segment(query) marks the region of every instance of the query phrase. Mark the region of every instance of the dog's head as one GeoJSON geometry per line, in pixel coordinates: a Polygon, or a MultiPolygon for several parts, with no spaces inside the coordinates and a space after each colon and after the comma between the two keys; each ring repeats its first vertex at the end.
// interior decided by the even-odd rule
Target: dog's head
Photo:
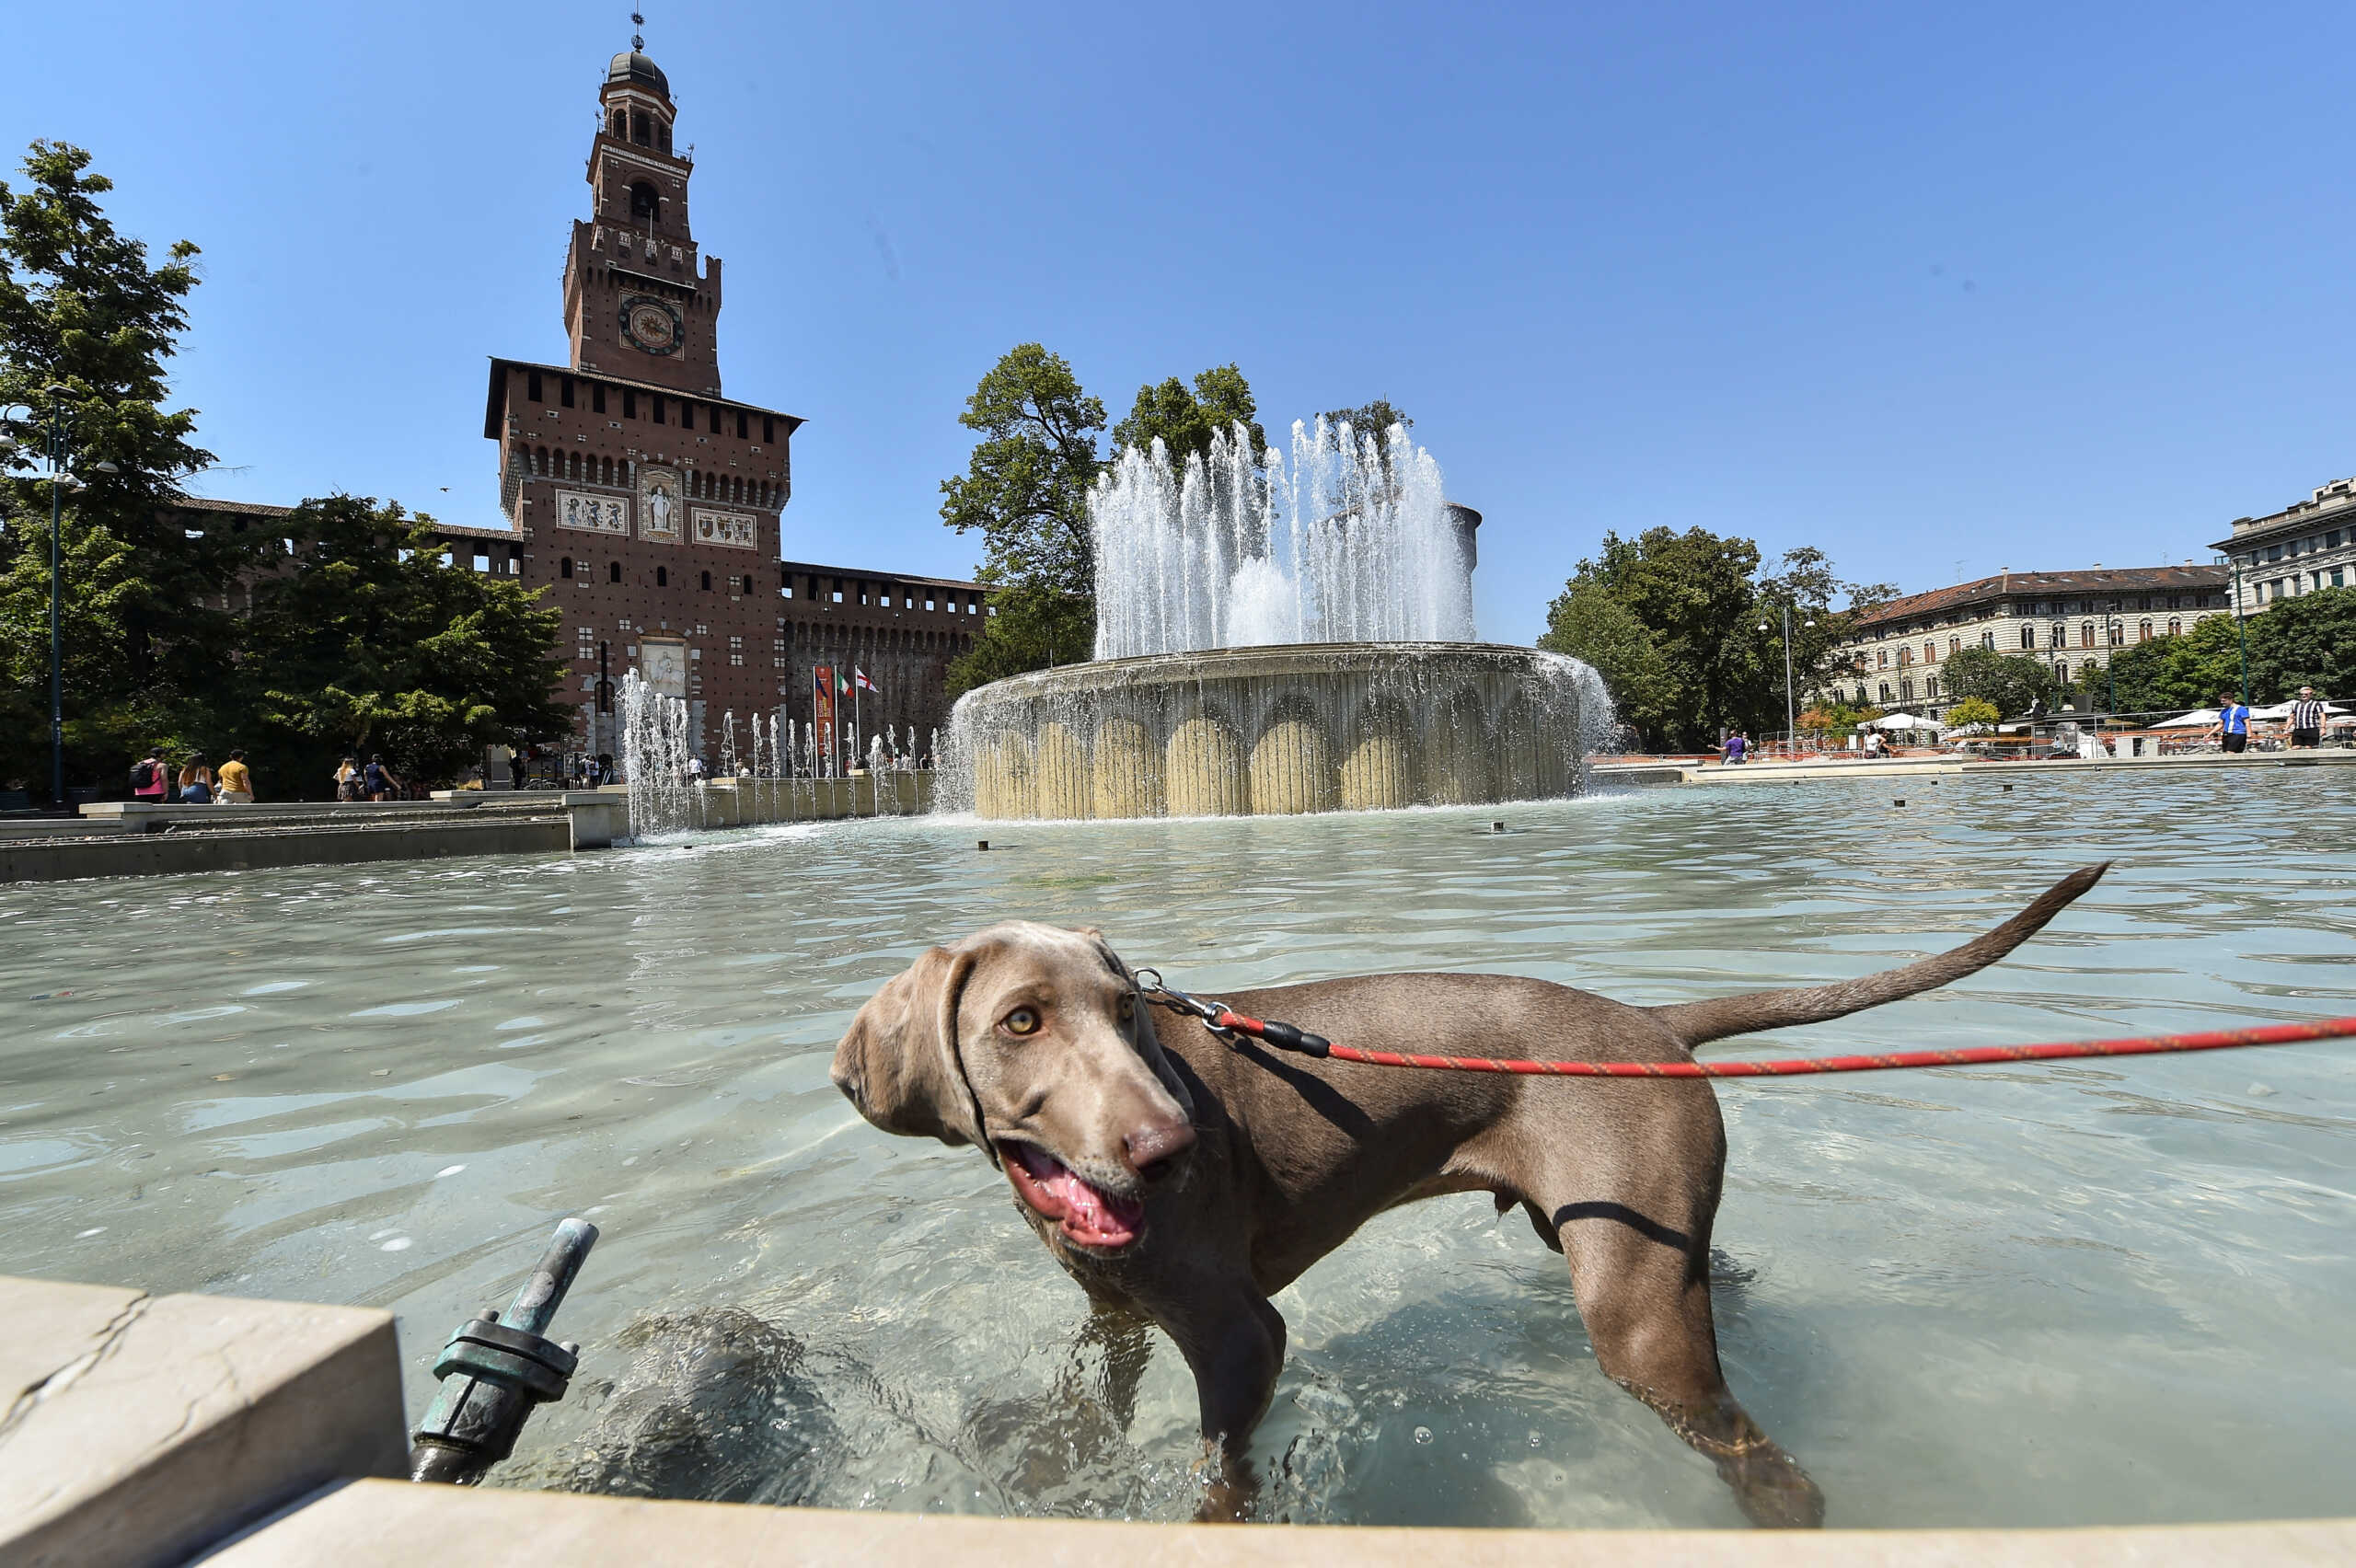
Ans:
{"type": "Polygon", "coordinates": [[[1103,1253],[1128,1248],[1143,1234],[1146,1188],[1176,1171],[1195,1140],[1186,1090],[1161,1050],[1126,967],[1096,933],[1008,921],[950,946],[930,948],[861,1008],[833,1057],[832,1079],[869,1122],[888,1132],[984,1147],[1000,1164],[1021,1200],[1078,1246],[1103,1253]]]}

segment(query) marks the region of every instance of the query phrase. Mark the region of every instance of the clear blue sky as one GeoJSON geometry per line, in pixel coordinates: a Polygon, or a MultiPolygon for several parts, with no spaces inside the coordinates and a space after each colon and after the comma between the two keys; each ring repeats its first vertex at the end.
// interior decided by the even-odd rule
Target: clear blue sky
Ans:
{"type": "MultiPolygon", "coordinates": [[[[1117,418],[1142,382],[1234,360],[1252,379],[1268,426],[1385,394],[1412,414],[1458,497],[1487,513],[1477,593],[1484,634],[1526,641],[1564,578],[1607,530],[1692,525],[1830,549],[1843,575],[1920,589],[1992,571],[2203,559],[2226,525],[2356,469],[2348,371],[2356,119],[2340,79],[2356,40],[2349,6],[719,6],[653,5],[645,31],[699,151],[692,210],[699,240],[727,262],[722,365],[730,394],[801,413],[788,553],[881,568],[962,575],[976,551],[937,522],[937,483],[964,465],[960,401],[999,352],[1033,338],[1065,354],[1117,418]]],[[[486,355],[561,358],[559,276],[606,59],[627,40],[626,6],[16,6],[0,143],[61,137],[93,148],[126,228],[206,252],[178,387],[224,465],[205,491],[279,503],[338,489],[394,497],[452,522],[496,523],[493,447],[479,436],[486,355]]]]}

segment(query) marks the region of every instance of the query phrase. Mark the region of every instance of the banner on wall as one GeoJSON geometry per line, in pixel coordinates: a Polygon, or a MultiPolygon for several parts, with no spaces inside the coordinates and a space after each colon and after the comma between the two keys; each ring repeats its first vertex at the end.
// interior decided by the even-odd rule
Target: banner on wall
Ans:
{"type": "Polygon", "coordinates": [[[815,763],[828,776],[835,775],[836,723],[836,682],[833,666],[821,664],[815,667],[814,674],[813,702],[813,723],[816,732],[826,738],[823,755],[815,763]]]}

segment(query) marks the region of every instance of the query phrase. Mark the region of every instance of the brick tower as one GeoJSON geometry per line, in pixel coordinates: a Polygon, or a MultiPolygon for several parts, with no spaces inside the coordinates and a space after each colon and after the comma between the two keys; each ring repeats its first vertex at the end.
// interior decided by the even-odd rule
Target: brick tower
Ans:
{"type": "Polygon", "coordinates": [[[634,36],[632,51],[613,56],[600,96],[600,127],[588,159],[587,179],[593,192],[593,216],[574,223],[567,261],[563,305],[574,368],[717,398],[722,392],[715,330],[722,302],[722,262],[699,258],[689,223],[688,190],[693,161],[673,146],[676,114],[665,76],[634,36]]]}

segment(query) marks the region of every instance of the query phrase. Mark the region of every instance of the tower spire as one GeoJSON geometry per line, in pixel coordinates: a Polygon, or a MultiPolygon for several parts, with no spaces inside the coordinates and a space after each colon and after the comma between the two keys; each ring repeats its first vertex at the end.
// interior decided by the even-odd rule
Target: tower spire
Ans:
{"type": "MultiPolygon", "coordinates": [[[[644,40],[641,33],[634,30],[631,40],[631,46],[634,51],[642,51],[644,47],[644,40]]],[[[643,29],[644,18],[641,13],[633,11],[630,17],[634,29],[643,29]]]]}

